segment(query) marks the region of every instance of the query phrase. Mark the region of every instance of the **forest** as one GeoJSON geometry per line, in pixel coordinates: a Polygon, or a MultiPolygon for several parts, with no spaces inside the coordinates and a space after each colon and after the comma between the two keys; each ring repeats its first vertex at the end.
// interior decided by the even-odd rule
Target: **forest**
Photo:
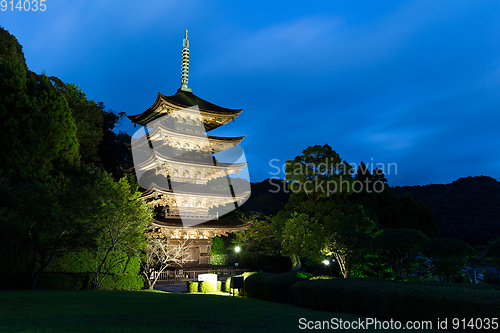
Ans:
{"type": "Polygon", "coordinates": [[[105,108],[103,103],[90,100],[76,84],[66,84],[56,77],[29,71],[21,46],[12,34],[0,27],[0,121],[1,125],[0,194],[0,236],[1,246],[0,285],[7,287],[56,286],[60,288],[98,288],[102,286],[128,288],[141,287],[143,283],[139,274],[140,252],[147,243],[145,232],[151,221],[151,209],[140,200],[134,178],[120,170],[130,166],[131,156],[127,144],[131,138],[125,133],[116,133],[112,131],[125,115],[105,108]],[[69,278],[58,273],[72,273],[69,278]]]}

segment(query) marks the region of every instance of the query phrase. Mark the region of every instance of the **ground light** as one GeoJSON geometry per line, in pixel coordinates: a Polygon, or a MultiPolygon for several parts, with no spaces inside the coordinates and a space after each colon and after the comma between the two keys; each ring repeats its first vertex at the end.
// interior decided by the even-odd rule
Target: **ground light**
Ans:
{"type": "Polygon", "coordinates": [[[330,264],[329,260],[326,259],[322,262],[326,265],[329,265],[330,264]]]}

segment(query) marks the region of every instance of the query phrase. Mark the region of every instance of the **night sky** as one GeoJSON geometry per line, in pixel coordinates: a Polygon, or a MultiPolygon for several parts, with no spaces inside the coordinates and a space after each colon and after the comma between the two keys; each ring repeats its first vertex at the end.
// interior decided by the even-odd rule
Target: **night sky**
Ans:
{"type": "MultiPolygon", "coordinates": [[[[0,11],[0,25],[14,34],[23,46],[29,70],[77,83],[90,99],[103,102],[108,108],[131,115],[141,113],[153,104],[159,91],[172,96],[180,86],[181,53],[184,30],[188,29],[191,53],[189,86],[197,96],[224,107],[245,109],[236,120],[210,133],[219,136],[246,136],[242,143],[249,165],[251,181],[258,182],[275,175],[270,163],[281,166],[287,159],[292,159],[308,146],[328,143],[344,159],[351,163],[397,164],[397,175],[393,166],[388,177],[390,185],[420,185],[451,182],[459,177],[485,175],[500,179],[500,112],[500,2],[492,1],[356,1],[212,1],[46,0],[46,12],[0,11]]],[[[133,134],[134,128],[126,118],[118,129],[133,134]]]]}

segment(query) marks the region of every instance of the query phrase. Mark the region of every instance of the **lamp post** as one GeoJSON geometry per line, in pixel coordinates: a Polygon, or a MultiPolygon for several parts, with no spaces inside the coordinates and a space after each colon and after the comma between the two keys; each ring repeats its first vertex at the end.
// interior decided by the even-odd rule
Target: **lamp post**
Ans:
{"type": "Polygon", "coordinates": [[[326,259],[324,260],[323,261],[324,266],[325,264],[324,269],[324,274],[326,274],[326,268],[329,266],[330,262],[328,259],[326,259]]]}
{"type": "MultiPolygon", "coordinates": [[[[238,261],[238,255],[241,249],[239,246],[236,246],[234,249],[236,253],[236,260],[237,262],[238,261]]],[[[240,263],[236,262],[235,265],[237,267],[240,265],[238,264],[240,263]]]]}

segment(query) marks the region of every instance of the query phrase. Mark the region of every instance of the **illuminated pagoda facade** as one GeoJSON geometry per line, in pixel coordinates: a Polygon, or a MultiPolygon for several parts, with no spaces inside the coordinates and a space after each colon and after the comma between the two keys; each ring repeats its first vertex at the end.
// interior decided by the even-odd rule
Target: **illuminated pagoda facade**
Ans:
{"type": "Polygon", "coordinates": [[[210,247],[212,238],[247,228],[249,224],[221,221],[219,217],[241,205],[250,195],[249,181],[235,176],[242,172],[247,173],[243,152],[239,144],[244,137],[224,137],[212,136],[205,134],[233,120],[241,113],[242,109],[227,109],[208,102],[194,95],[188,87],[189,67],[189,43],[186,30],[182,54],[181,86],[173,96],[166,96],[159,93],[153,105],[142,113],[128,118],[135,124],[145,126],[137,132],[132,141],[132,149],[136,174],[143,192],[141,198],[154,207],[155,215],[151,236],[156,237],[166,237],[173,242],[181,242],[185,239],[190,239],[189,266],[204,266],[210,264],[210,247]],[[230,161],[219,161],[224,158],[230,161]]]}

